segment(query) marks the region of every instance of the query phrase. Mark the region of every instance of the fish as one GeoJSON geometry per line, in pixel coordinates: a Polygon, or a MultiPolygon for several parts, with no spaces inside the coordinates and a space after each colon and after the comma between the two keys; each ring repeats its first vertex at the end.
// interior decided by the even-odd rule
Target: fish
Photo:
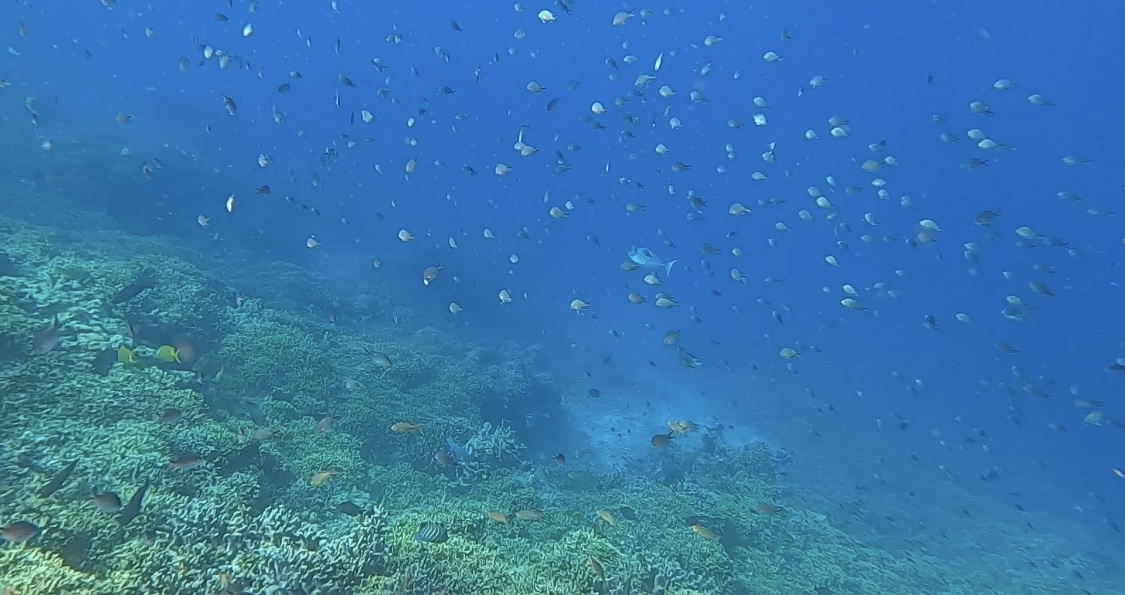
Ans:
{"type": "Polygon", "coordinates": [[[95,491],[92,495],[92,500],[97,510],[106,513],[115,513],[120,511],[122,507],[122,503],[119,496],[113,492],[108,492],[98,493],[95,491]]]}
{"type": "Polygon", "coordinates": [[[92,368],[95,373],[101,376],[108,376],[113,367],[118,361],[118,354],[116,350],[106,348],[97,354],[92,362],[92,368]]]}
{"type": "Polygon", "coordinates": [[[37,536],[41,531],[39,527],[33,523],[21,520],[12,523],[0,531],[0,537],[11,543],[23,543],[37,536]]]}
{"type": "Polygon", "coordinates": [[[488,511],[488,518],[496,522],[503,524],[508,524],[509,520],[508,516],[504,513],[496,510],[488,511]]]}
{"type": "Polygon", "coordinates": [[[315,487],[322,485],[335,475],[338,474],[338,470],[329,470],[316,473],[309,481],[309,485],[315,487]]]}
{"type": "Polygon", "coordinates": [[[71,461],[68,465],[61,470],[40,490],[38,494],[40,498],[47,498],[53,494],[65,484],[74,470],[78,461],[76,459],[71,461]]]}
{"type": "Polygon", "coordinates": [[[692,524],[691,527],[692,532],[709,541],[715,541],[717,537],[713,531],[702,525],[698,524],[692,524]]]}
{"type": "Polygon", "coordinates": [[[338,418],[335,416],[327,416],[316,423],[315,427],[315,431],[319,433],[324,433],[330,431],[333,427],[335,422],[338,418]]]}
{"type": "Polygon", "coordinates": [[[180,355],[180,350],[170,345],[161,345],[156,351],[154,355],[159,360],[171,363],[182,363],[180,355]]]}
{"type": "Polygon", "coordinates": [[[588,563],[592,570],[598,578],[600,580],[604,581],[606,577],[603,564],[600,561],[593,557],[588,557],[588,563]]]}
{"type": "Polygon", "coordinates": [[[393,363],[389,357],[384,353],[370,350],[366,348],[363,348],[363,352],[370,357],[373,363],[378,367],[383,369],[387,369],[393,366],[393,363]]]}
{"type": "Polygon", "coordinates": [[[674,436],[675,436],[675,432],[670,432],[667,434],[659,434],[655,435],[651,438],[651,442],[652,446],[659,448],[666,447],[674,436]]]}
{"type": "Polygon", "coordinates": [[[180,454],[176,454],[171,457],[170,464],[171,467],[178,470],[188,470],[195,469],[201,466],[203,463],[202,459],[197,455],[188,453],[182,453],[180,454]]]}
{"type": "Polygon", "coordinates": [[[448,437],[447,442],[452,458],[458,463],[462,463],[469,460],[470,456],[467,450],[454,441],[452,437],[448,437]]]}
{"type": "Polygon", "coordinates": [[[447,531],[442,525],[432,522],[423,522],[415,533],[413,537],[416,541],[424,543],[445,543],[448,539],[448,535],[447,531]]]}
{"type": "Polygon", "coordinates": [[[533,521],[541,520],[544,518],[544,514],[540,511],[535,509],[525,509],[516,512],[515,517],[520,520],[533,521]]]}
{"type": "Polygon", "coordinates": [[[344,501],[337,504],[336,510],[348,516],[358,516],[366,512],[363,508],[351,501],[344,501]]]}
{"type": "Polygon", "coordinates": [[[612,514],[608,510],[604,509],[598,509],[596,512],[597,516],[611,526],[616,526],[616,520],[612,514]]]}
{"type": "Polygon", "coordinates": [[[687,420],[681,421],[673,419],[668,421],[669,428],[676,434],[680,436],[684,436],[690,431],[694,430],[695,426],[692,422],[687,420]]]}
{"type": "Polygon", "coordinates": [[[755,507],[755,511],[760,514],[773,516],[781,513],[780,509],[772,505],[763,502],[759,502],[755,507]]]}
{"type": "Polygon", "coordinates": [[[122,510],[119,519],[119,523],[122,527],[126,526],[134,519],[141,514],[142,510],[144,497],[150,485],[150,481],[146,478],[141,487],[136,491],[122,510]]]}
{"type": "Polygon", "coordinates": [[[33,351],[37,354],[44,354],[53,350],[58,345],[60,325],[58,315],[55,313],[49,326],[35,333],[33,337],[33,351]]]}
{"type": "Polygon", "coordinates": [[[421,433],[421,426],[419,425],[407,422],[397,422],[390,427],[391,431],[398,433],[421,433]]]}
{"type": "Polygon", "coordinates": [[[633,247],[628,254],[630,261],[641,267],[654,268],[663,268],[669,276],[673,266],[679,260],[673,260],[666,262],[659,258],[649,249],[644,247],[640,248],[633,247]]]}
{"type": "Polygon", "coordinates": [[[137,362],[137,358],[133,350],[123,345],[117,349],[117,360],[123,364],[133,364],[137,362]]]}

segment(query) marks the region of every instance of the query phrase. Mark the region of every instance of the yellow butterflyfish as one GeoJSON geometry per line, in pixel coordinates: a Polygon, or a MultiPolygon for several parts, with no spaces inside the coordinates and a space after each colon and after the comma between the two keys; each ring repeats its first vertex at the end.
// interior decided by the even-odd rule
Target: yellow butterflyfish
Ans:
{"type": "Polygon", "coordinates": [[[180,359],[179,350],[172,346],[168,345],[162,345],[155,351],[155,357],[160,360],[167,362],[182,363],[180,359]]]}
{"type": "Polygon", "coordinates": [[[123,345],[117,349],[117,357],[118,361],[124,364],[133,364],[137,363],[137,358],[133,350],[123,345]]]}

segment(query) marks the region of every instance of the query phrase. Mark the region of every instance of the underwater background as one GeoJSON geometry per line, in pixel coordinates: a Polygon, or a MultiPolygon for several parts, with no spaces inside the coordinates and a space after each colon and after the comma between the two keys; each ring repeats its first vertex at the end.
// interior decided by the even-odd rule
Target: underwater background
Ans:
{"type": "Polygon", "coordinates": [[[187,2],[19,0],[0,5],[0,399],[0,594],[380,594],[421,595],[1096,594],[1125,592],[1125,129],[1120,102],[1125,89],[1124,6],[1112,3],[672,2],[649,6],[587,0],[522,3],[205,0],[187,2]]]}

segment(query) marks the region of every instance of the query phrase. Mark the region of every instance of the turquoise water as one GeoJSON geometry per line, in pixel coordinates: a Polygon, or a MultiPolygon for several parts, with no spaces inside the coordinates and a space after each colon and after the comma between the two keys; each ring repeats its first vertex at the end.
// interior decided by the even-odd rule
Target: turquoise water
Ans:
{"type": "Polygon", "coordinates": [[[1125,334],[1122,211],[1122,9],[1110,5],[995,7],[945,1],[922,5],[679,3],[648,7],[576,0],[552,5],[392,6],[352,1],[141,4],[21,2],[4,5],[0,113],[3,135],[0,278],[0,587],[16,593],[554,593],[780,594],[895,593],[1116,593],[1125,582],[1125,334]]]}

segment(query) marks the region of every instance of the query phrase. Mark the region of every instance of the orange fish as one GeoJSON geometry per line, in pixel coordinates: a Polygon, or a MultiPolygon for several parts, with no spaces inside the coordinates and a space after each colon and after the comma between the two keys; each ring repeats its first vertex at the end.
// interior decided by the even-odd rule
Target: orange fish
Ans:
{"type": "Polygon", "coordinates": [[[420,433],[422,429],[420,425],[408,422],[397,422],[390,427],[391,431],[398,433],[420,433]]]}
{"type": "Polygon", "coordinates": [[[716,541],[716,534],[709,529],[699,524],[691,524],[691,530],[696,534],[705,539],[709,541],[716,541]]]}
{"type": "Polygon", "coordinates": [[[337,474],[338,470],[326,470],[328,471],[323,471],[316,474],[309,480],[309,485],[314,487],[322,485],[326,482],[333,476],[337,474]]]}
{"type": "Polygon", "coordinates": [[[600,518],[611,526],[616,526],[616,521],[612,514],[608,510],[604,509],[599,509],[595,512],[600,518]]]}
{"type": "Polygon", "coordinates": [[[535,509],[526,509],[515,512],[515,517],[520,520],[533,521],[541,520],[544,518],[544,514],[540,511],[535,509]]]}
{"type": "Polygon", "coordinates": [[[654,435],[651,439],[651,443],[654,447],[661,448],[666,447],[674,436],[676,432],[670,432],[667,434],[660,434],[654,435]]]}
{"type": "Polygon", "coordinates": [[[492,520],[496,522],[504,524],[508,524],[509,518],[505,513],[498,511],[494,510],[488,512],[488,517],[492,520]]]}

